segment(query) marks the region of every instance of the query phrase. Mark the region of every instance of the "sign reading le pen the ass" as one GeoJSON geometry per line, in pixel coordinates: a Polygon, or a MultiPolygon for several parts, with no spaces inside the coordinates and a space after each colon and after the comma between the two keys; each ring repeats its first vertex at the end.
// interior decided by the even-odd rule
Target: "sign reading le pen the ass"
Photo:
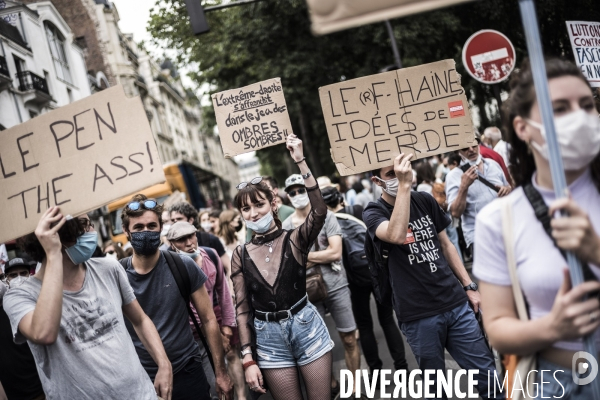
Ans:
{"type": "Polygon", "coordinates": [[[413,160],[457,150],[471,146],[475,141],[467,99],[453,60],[445,60],[437,62],[354,79],[319,88],[320,98],[331,148],[331,156],[341,176],[356,174],[391,165],[395,157],[401,153],[414,153],[413,160]]]}
{"type": "Polygon", "coordinates": [[[42,214],[51,206],[60,206],[61,214],[76,216],[102,206],[114,200],[131,194],[165,180],[163,171],[146,113],[139,98],[126,98],[122,86],[116,86],[40,116],[2,132],[0,142],[0,243],[20,237],[34,231],[42,214]]]}

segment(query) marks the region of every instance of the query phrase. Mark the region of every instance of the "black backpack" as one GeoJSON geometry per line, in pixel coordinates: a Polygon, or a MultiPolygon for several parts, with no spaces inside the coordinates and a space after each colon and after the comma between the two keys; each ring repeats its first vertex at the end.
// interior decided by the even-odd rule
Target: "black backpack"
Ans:
{"type": "MultiPolygon", "coordinates": [[[[192,291],[191,290],[191,280],[187,270],[183,262],[178,254],[170,251],[161,251],[161,252],[165,258],[184,301],[189,315],[193,323],[207,353],[208,358],[214,372],[214,364],[211,352],[205,337],[191,308],[190,305],[192,291]]],[[[129,260],[133,259],[131,256],[119,260],[122,266],[127,269],[129,260]]]]}
{"type": "MultiPolygon", "coordinates": [[[[374,294],[376,299],[380,304],[387,305],[392,305],[392,289],[390,281],[388,262],[389,253],[391,245],[380,240],[376,243],[372,240],[370,234],[365,235],[364,250],[367,260],[374,294]]],[[[369,203],[367,208],[376,207],[380,209],[389,220],[391,218],[391,214],[387,208],[378,201],[369,203]]]]}
{"type": "Polygon", "coordinates": [[[363,287],[367,287],[372,285],[368,262],[365,252],[364,244],[367,233],[366,225],[362,221],[349,214],[339,212],[335,214],[339,224],[343,232],[342,238],[343,242],[343,264],[347,272],[347,277],[349,282],[355,285],[363,287]]]}

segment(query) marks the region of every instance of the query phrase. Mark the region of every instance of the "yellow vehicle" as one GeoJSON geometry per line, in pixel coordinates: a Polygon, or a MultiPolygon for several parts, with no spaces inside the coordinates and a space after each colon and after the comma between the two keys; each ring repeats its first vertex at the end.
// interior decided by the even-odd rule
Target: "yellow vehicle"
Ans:
{"type": "MultiPolygon", "coordinates": [[[[171,163],[163,166],[166,182],[161,184],[157,184],[139,192],[150,198],[156,199],[160,205],[172,194],[177,191],[181,192],[187,200],[189,198],[188,191],[182,174],[177,163],[171,163]]],[[[123,208],[130,200],[132,196],[130,195],[110,203],[108,207],[112,229],[112,241],[126,244],[128,240],[123,231],[121,220],[121,215],[123,208]]]]}

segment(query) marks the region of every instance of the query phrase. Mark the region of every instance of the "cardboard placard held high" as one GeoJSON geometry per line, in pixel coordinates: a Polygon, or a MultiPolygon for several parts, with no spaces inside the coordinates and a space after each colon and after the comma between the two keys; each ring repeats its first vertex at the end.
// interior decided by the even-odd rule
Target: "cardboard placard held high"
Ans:
{"type": "Polygon", "coordinates": [[[42,214],[51,206],[60,206],[61,214],[76,216],[102,206],[114,200],[133,193],[165,180],[164,174],[145,110],[139,97],[127,98],[121,86],[116,86],[60,108],[2,132],[0,136],[0,197],[2,204],[0,208],[0,243],[19,237],[34,231],[42,214]]]}
{"type": "Polygon", "coordinates": [[[356,174],[391,165],[397,154],[411,152],[414,160],[464,148],[476,143],[467,101],[452,59],[438,62],[359,78],[321,87],[319,92],[334,163],[342,176],[356,174]]]}
{"type": "Polygon", "coordinates": [[[225,158],[230,158],[236,155],[246,153],[285,142],[287,135],[293,132],[288,113],[280,78],[274,78],[244,87],[220,92],[212,95],[212,99],[218,127],[221,144],[225,158]]]}

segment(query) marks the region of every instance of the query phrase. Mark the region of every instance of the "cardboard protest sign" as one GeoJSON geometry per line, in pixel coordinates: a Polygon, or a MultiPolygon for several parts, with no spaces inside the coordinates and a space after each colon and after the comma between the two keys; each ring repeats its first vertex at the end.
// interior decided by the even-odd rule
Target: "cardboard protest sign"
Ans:
{"type": "Polygon", "coordinates": [[[42,214],[50,206],[60,206],[61,214],[75,216],[102,206],[109,202],[166,180],[163,171],[146,113],[139,98],[126,98],[122,86],[116,86],[33,119],[3,132],[0,136],[0,197],[2,205],[0,209],[0,243],[19,237],[34,231],[42,214]]]}
{"type": "Polygon", "coordinates": [[[471,0],[372,0],[368,1],[362,0],[307,0],[312,22],[312,30],[315,35],[322,35],[341,30],[422,12],[466,2],[471,0]]]}
{"type": "Polygon", "coordinates": [[[285,142],[287,135],[292,132],[292,128],[288,113],[280,78],[274,78],[244,87],[221,92],[211,95],[218,125],[221,144],[225,158],[230,158],[236,155],[246,153],[285,142]]]}
{"type": "Polygon", "coordinates": [[[566,21],[568,31],[576,63],[592,87],[600,87],[600,22],[570,21],[566,21]]]}
{"type": "Polygon", "coordinates": [[[393,158],[402,153],[414,153],[413,160],[460,149],[470,146],[475,142],[471,118],[467,108],[468,102],[453,60],[444,60],[439,62],[363,77],[319,88],[320,98],[331,148],[332,158],[340,174],[344,176],[368,171],[393,164],[393,158]]]}

